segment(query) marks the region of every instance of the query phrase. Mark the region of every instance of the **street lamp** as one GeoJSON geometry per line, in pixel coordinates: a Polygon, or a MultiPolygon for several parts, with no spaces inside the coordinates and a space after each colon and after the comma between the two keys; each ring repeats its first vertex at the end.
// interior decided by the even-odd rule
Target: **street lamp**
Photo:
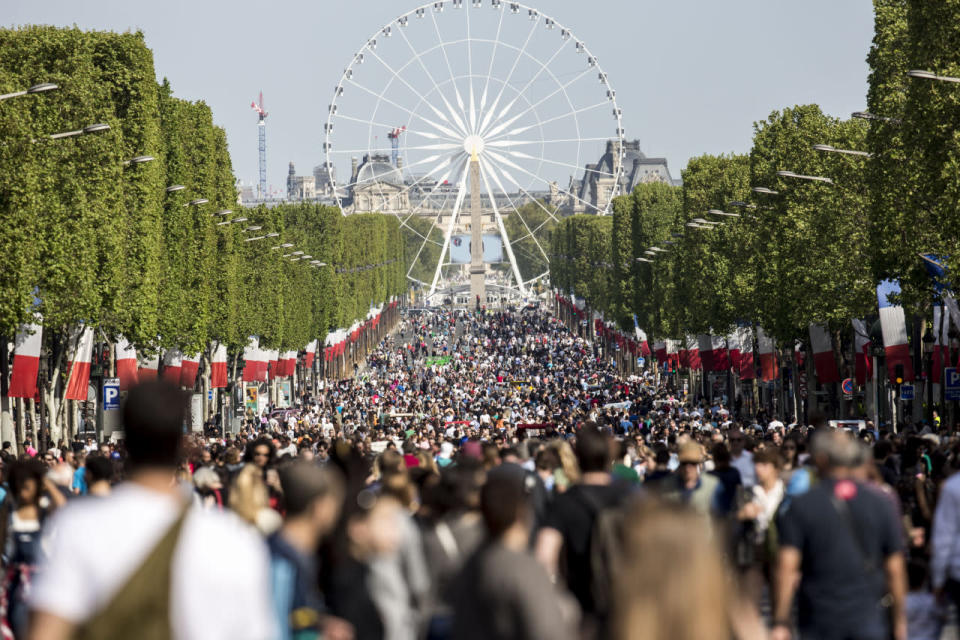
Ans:
{"type": "Polygon", "coordinates": [[[854,150],[839,149],[831,145],[823,144],[813,144],[813,149],[818,151],[851,155],[872,158],[873,154],[869,152],[854,150]]]}
{"type": "Polygon", "coordinates": [[[960,83],[960,78],[956,77],[946,76],[939,75],[931,71],[925,70],[910,70],[905,73],[909,78],[935,80],[937,81],[955,83],[960,83]]]}
{"type": "Polygon", "coordinates": [[[262,229],[262,225],[254,225],[246,228],[243,230],[248,232],[251,231],[257,231],[262,229]]]}
{"type": "Polygon", "coordinates": [[[216,223],[216,226],[223,226],[231,224],[231,222],[230,220],[226,220],[221,222],[216,223]]]}
{"type": "Polygon", "coordinates": [[[198,198],[190,201],[183,206],[199,206],[205,204],[209,202],[209,200],[205,198],[198,198]]]}
{"type": "Polygon", "coordinates": [[[152,161],[155,159],[153,156],[145,155],[139,155],[141,156],[136,156],[124,162],[124,166],[137,165],[147,163],[152,161]]]}
{"type": "Polygon", "coordinates": [[[233,213],[232,210],[227,209],[223,209],[213,214],[210,215],[214,216],[223,216],[228,215],[233,213]]]}
{"type": "Polygon", "coordinates": [[[265,238],[265,236],[256,236],[254,237],[249,237],[244,239],[245,242],[250,242],[257,241],[261,240],[265,238]]]}
{"type": "Polygon", "coordinates": [[[232,222],[237,223],[245,222],[248,221],[248,218],[244,217],[238,217],[240,218],[233,219],[232,222]]]}
{"type": "Polygon", "coordinates": [[[52,134],[48,137],[52,140],[55,140],[82,135],[85,135],[110,130],[110,125],[103,123],[99,123],[95,124],[89,125],[80,129],[52,134]]]}
{"type": "Polygon", "coordinates": [[[776,175],[783,178],[792,178],[810,181],[822,182],[828,184],[834,184],[831,178],[820,176],[813,176],[798,174],[791,171],[777,171],[776,175]]]}
{"type": "Polygon", "coordinates": [[[635,259],[637,260],[635,261],[647,263],[651,263],[654,261],[646,258],[639,257],[635,259]]]}
{"type": "Polygon", "coordinates": [[[280,234],[277,232],[272,232],[265,235],[269,238],[279,237],[280,234]]]}
{"type": "Polygon", "coordinates": [[[300,250],[293,252],[292,255],[297,256],[302,256],[304,253],[304,251],[300,250]]]}
{"type": "Polygon", "coordinates": [[[170,186],[166,187],[165,191],[168,193],[171,193],[183,190],[186,188],[184,185],[175,184],[170,186]]]}
{"type": "Polygon", "coordinates": [[[721,210],[715,209],[711,209],[706,213],[714,215],[732,217],[741,217],[739,213],[725,212],[721,210]]]}
{"type": "Polygon", "coordinates": [[[926,393],[926,407],[925,416],[928,424],[932,429],[933,415],[933,391],[932,379],[933,375],[933,358],[936,339],[933,332],[937,330],[937,327],[933,327],[931,331],[926,331],[922,339],[924,356],[926,367],[926,378],[924,386],[926,393]]]}
{"type": "Polygon", "coordinates": [[[903,121],[897,118],[878,116],[868,112],[860,111],[851,113],[851,117],[860,119],[881,121],[895,124],[899,124],[903,121]]]}
{"type": "Polygon", "coordinates": [[[753,187],[752,190],[753,192],[761,194],[774,195],[779,195],[779,192],[765,187],[753,187]]]}
{"type": "Polygon", "coordinates": [[[280,245],[280,246],[284,248],[290,248],[294,246],[294,244],[292,243],[284,243],[280,245]]]}
{"type": "Polygon", "coordinates": [[[57,89],[60,88],[56,84],[47,82],[34,85],[25,90],[4,94],[0,95],[0,101],[25,95],[41,93],[57,89]]]}

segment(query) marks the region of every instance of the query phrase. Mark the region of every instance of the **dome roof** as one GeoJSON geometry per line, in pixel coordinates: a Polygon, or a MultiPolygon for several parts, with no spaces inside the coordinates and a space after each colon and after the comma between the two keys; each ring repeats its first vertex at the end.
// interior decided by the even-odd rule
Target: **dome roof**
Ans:
{"type": "Polygon", "coordinates": [[[374,155],[375,156],[365,158],[363,163],[359,168],[356,181],[356,186],[359,186],[371,183],[379,182],[403,187],[403,181],[401,172],[391,164],[386,156],[374,155]]]}

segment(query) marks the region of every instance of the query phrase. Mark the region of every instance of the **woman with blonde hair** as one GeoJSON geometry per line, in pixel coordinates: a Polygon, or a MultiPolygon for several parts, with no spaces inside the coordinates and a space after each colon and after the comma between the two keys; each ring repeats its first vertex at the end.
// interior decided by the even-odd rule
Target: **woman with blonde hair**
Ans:
{"type": "Polygon", "coordinates": [[[683,506],[669,505],[648,498],[629,508],[624,527],[623,561],[614,577],[614,639],[624,640],[751,640],[765,637],[765,630],[754,608],[740,595],[724,562],[722,552],[701,515],[683,506]]]}
{"type": "Polygon", "coordinates": [[[570,486],[580,481],[580,471],[578,463],[572,447],[566,440],[553,440],[549,446],[556,450],[558,456],[561,464],[554,474],[556,487],[558,492],[563,492],[570,486]]]}
{"type": "Polygon", "coordinates": [[[267,486],[262,477],[262,471],[255,464],[248,464],[237,474],[229,493],[229,507],[244,520],[253,526],[264,535],[268,535],[274,532],[282,523],[282,519],[278,513],[269,507],[269,492],[267,486]]]}

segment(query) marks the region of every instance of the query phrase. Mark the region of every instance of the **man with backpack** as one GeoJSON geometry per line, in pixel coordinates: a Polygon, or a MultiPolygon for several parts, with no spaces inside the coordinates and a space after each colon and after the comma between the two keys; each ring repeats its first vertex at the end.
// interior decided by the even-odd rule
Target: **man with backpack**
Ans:
{"type": "Polygon", "coordinates": [[[613,566],[606,559],[616,556],[617,525],[618,515],[630,494],[629,487],[614,482],[611,472],[611,438],[595,425],[587,424],[576,433],[576,455],[581,473],[580,482],[558,496],[548,508],[536,545],[536,555],[554,580],[562,579],[580,604],[583,617],[583,636],[598,638],[608,637],[613,566]]]}

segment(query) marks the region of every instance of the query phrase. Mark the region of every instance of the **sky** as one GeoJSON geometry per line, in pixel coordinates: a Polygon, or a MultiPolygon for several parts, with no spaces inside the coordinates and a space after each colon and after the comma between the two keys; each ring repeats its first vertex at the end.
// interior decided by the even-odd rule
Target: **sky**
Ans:
{"type": "MultiPolygon", "coordinates": [[[[615,92],[627,139],[639,138],[644,154],[665,157],[675,178],[690,158],[698,155],[749,151],[754,122],[766,118],[774,109],[816,102],[829,114],[844,118],[865,107],[867,68],[865,61],[872,36],[872,2],[865,0],[547,0],[528,0],[527,4],[572,30],[597,58],[615,92]]],[[[289,161],[295,163],[298,174],[306,174],[323,161],[324,124],[334,90],[355,53],[383,27],[419,5],[403,0],[275,0],[271,2],[240,0],[4,0],[0,20],[6,26],[46,24],[118,31],[141,30],[153,52],[158,78],[168,77],[177,97],[208,102],[216,123],[226,129],[235,175],[246,183],[254,183],[258,173],[257,118],[249,104],[262,89],[267,112],[267,182],[277,188],[285,184],[289,161]]]]}

